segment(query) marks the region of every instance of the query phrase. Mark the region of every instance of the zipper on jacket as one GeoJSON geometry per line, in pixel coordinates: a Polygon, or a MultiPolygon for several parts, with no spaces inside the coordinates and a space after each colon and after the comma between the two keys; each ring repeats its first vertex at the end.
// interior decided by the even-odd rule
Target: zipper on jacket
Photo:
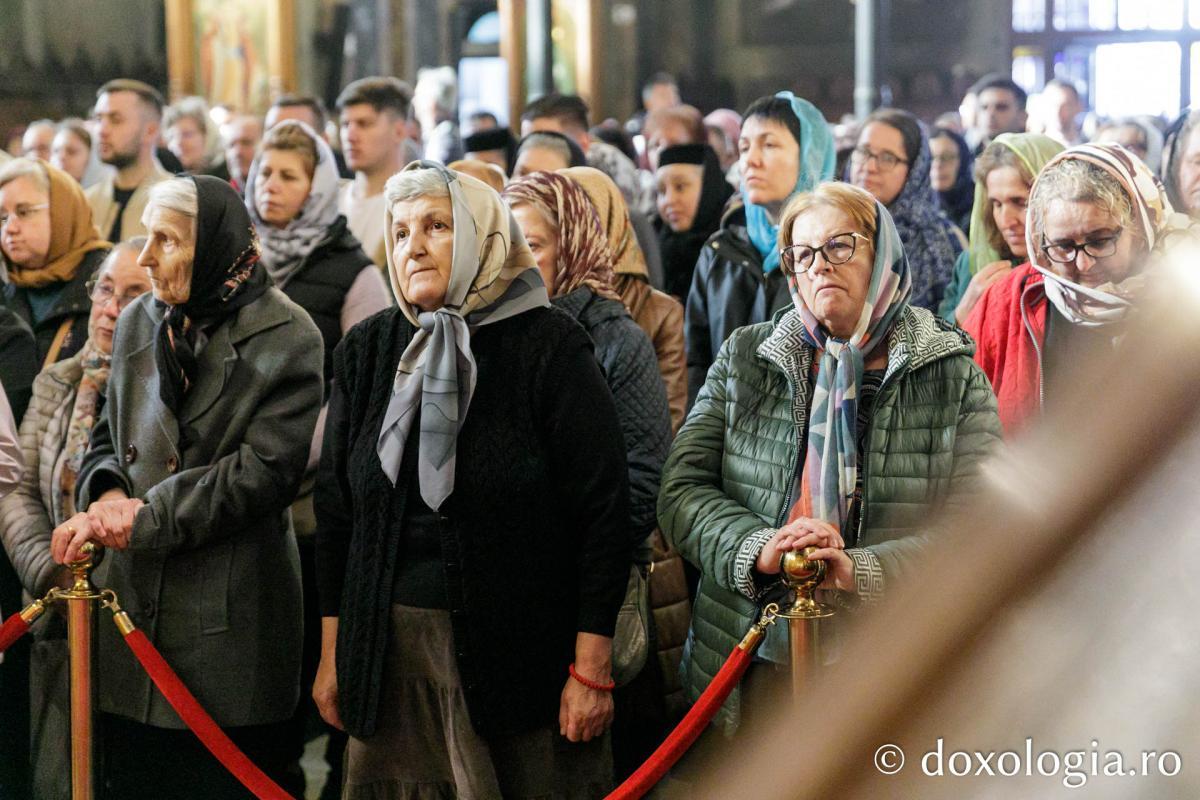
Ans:
{"type": "Polygon", "coordinates": [[[1039,412],[1044,414],[1044,380],[1043,359],[1041,346],[1037,341],[1027,314],[1025,299],[1030,290],[1036,288],[1037,284],[1026,286],[1022,293],[1019,304],[1024,327],[1029,336],[1034,347],[1037,358],[1038,368],[1039,412]]]}

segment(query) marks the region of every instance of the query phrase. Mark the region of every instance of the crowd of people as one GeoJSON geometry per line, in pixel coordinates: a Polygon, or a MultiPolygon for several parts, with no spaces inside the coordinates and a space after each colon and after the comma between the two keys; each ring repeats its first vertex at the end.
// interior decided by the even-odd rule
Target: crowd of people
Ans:
{"type": "MultiPolygon", "coordinates": [[[[233,742],[293,796],[306,792],[300,756],[315,734],[327,734],[325,798],[601,797],[643,762],[707,686],[766,603],[784,597],[780,558],[799,549],[828,566],[821,593],[851,616],[870,613],[939,540],[935,511],[971,503],[990,457],[1069,393],[1074,364],[1113,351],[1158,277],[1163,246],[1200,216],[1200,115],[1104,120],[1084,139],[1079,89],[1055,79],[1035,99],[1003,75],[980,79],[957,109],[928,124],[896,107],[833,126],[815,105],[787,90],[706,114],[684,103],[671,76],[655,75],[643,89],[644,108],[627,123],[595,122],[581,97],[551,93],[528,104],[513,130],[485,111],[459,122],[453,69],[423,70],[415,88],[393,77],[363,77],[343,89],[331,114],[315,96],[280,95],[264,116],[186,98],[168,106],[157,89],[130,78],[104,83],[87,118],[29,123],[18,155],[0,157],[0,606],[6,614],[68,580],[86,542],[103,552],[93,578],[111,590],[233,742]]],[[[246,796],[156,691],[111,624],[101,623],[96,651],[102,798],[229,798],[246,796]]],[[[70,796],[66,626],[61,615],[49,615],[0,667],[0,795],[56,800],[70,796]]],[[[711,752],[763,721],[789,660],[786,628],[772,627],[752,666],[696,747],[711,752]]],[[[672,779],[692,780],[687,758],[672,779]]]]}

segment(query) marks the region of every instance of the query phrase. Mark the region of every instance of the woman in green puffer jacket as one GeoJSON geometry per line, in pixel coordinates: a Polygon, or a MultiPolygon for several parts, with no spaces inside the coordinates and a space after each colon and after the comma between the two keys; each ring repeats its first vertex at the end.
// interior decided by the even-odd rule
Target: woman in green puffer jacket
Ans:
{"type": "MultiPolygon", "coordinates": [[[[658,511],[662,530],[684,557],[697,566],[702,575],[682,667],[684,685],[692,701],[699,696],[766,603],[782,586],[778,579],[780,557],[789,550],[817,546],[813,557],[827,562],[826,588],[850,606],[880,598],[894,581],[918,563],[934,532],[927,527],[936,510],[969,497],[980,480],[980,465],[1002,439],[991,385],[972,359],[973,343],[961,330],[908,303],[911,285],[907,260],[890,214],[867,193],[847,184],[825,183],[789,202],[780,223],[781,258],[795,307],[776,315],[773,321],[739,328],[722,347],[664,468],[658,511]]],[[[743,684],[757,683],[766,663],[787,663],[786,626],[773,626],[743,684]]],[[[744,701],[737,689],[716,718],[728,734],[738,726],[744,701]]]]}

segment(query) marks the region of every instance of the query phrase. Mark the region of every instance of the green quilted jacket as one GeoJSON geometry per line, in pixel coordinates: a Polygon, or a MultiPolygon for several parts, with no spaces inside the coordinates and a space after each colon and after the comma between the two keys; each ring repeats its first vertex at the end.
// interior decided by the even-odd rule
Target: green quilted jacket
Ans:
{"type": "MultiPolygon", "coordinates": [[[[658,510],[661,529],[674,546],[702,572],[681,669],[684,688],[694,702],[758,615],[762,586],[754,581],[753,565],[763,545],[783,522],[799,469],[813,382],[810,374],[815,350],[802,340],[802,325],[796,312],[789,309],[768,322],[740,328],[724,344],[672,449],[663,474],[658,510]]],[[[971,357],[975,346],[966,334],[925,310],[909,306],[898,319],[888,339],[888,366],[874,403],[864,458],[863,504],[856,546],[845,551],[854,560],[858,595],[870,600],[882,595],[888,583],[918,564],[934,532],[927,524],[939,507],[968,500],[980,480],[980,465],[1001,441],[1001,429],[991,385],[971,357]]],[[[786,626],[774,625],[759,654],[764,658],[787,661],[786,626]]],[[[736,689],[716,719],[730,732],[739,722],[740,695],[736,689]]]]}

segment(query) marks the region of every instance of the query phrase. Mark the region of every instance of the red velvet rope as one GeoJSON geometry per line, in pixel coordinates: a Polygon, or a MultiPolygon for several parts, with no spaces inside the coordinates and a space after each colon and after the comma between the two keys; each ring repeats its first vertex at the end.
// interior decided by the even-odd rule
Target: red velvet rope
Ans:
{"type": "MultiPolygon", "coordinates": [[[[125,641],[157,687],[184,722],[226,769],[260,800],[294,800],[246,757],[203,709],[142,631],[135,629],[124,636],[125,641]]],[[[614,791],[605,800],[638,800],[654,786],[692,745],[741,679],[750,663],[754,648],[735,647],[714,679],[678,725],[644,764],[614,791]]],[[[0,627],[0,652],[29,629],[17,614],[0,627]]]]}
{"type": "Polygon", "coordinates": [[[229,772],[260,800],[294,800],[245,756],[204,710],[141,630],[134,630],[124,636],[125,641],[164,697],[184,722],[229,772]]]}
{"type": "Polygon", "coordinates": [[[606,800],[636,800],[648,792],[667,772],[692,745],[743,676],[751,660],[752,650],[745,650],[736,646],[720,670],[680,723],[655,751],[648,760],[614,791],[607,796],[606,800]]]}
{"type": "Polygon", "coordinates": [[[28,632],[30,625],[17,613],[10,616],[0,627],[0,654],[6,650],[26,633],[28,632]]]}

